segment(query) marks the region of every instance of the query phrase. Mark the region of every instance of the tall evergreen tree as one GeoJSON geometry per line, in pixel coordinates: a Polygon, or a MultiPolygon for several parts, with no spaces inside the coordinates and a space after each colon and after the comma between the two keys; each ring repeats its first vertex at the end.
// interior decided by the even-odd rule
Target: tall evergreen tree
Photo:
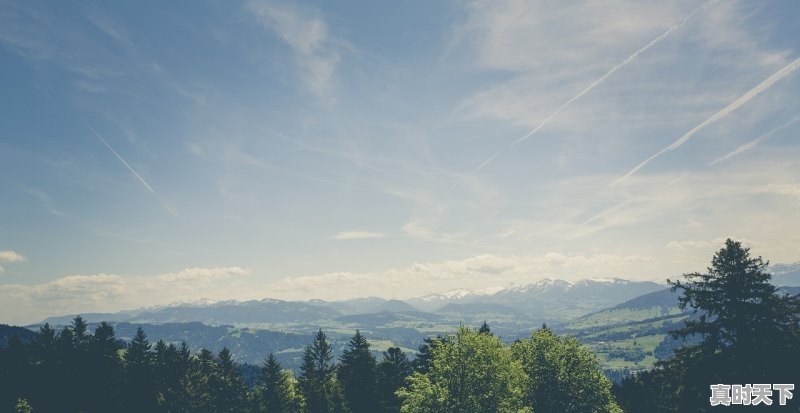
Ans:
{"type": "Polygon", "coordinates": [[[484,320],[478,331],[478,333],[485,334],[492,334],[491,331],[491,330],[487,322],[484,320]]]}
{"type": "Polygon", "coordinates": [[[303,361],[300,367],[301,373],[299,379],[300,387],[306,402],[307,413],[328,413],[332,411],[334,391],[332,384],[333,374],[336,366],[332,363],[333,355],[331,346],[328,342],[326,336],[320,328],[311,344],[307,346],[304,352],[303,361]]]}
{"type": "Polygon", "coordinates": [[[396,393],[404,384],[406,378],[410,375],[413,370],[411,364],[406,355],[399,347],[390,347],[387,351],[383,352],[383,359],[378,365],[379,378],[378,379],[378,390],[379,406],[381,411],[389,413],[395,413],[400,411],[401,401],[396,393]]]}
{"type": "Polygon", "coordinates": [[[430,367],[432,360],[432,351],[435,346],[444,342],[445,338],[439,336],[434,337],[425,337],[419,347],[415,359],[412,364],[414,371],[421,373],[427,373],[430,367]]]}
{"type": "Polygon", "coordinates": [[[293,413],[299,411],[299,405],[291,378],[290,373],[283,370],[273,353],[270,353],[265,361],[264,365],[261,370],[259,378],[259,385],[257,388],[257,412],[280,412],[293,413]]]}
{"type": "Polygon", "coordinates": [[[96,397],[87,398],[88,406],[87,411],[119,411],[122,407],[120,402],[123,388],[123,376],[122,365],[118,352],[122,347],[121,343],[116,339],[114,328],[106,322],[102,322],[95,330],[93,337],[89,341],[89,360],[85,368],[89,381],[88,387],[96,391],[96,397]]]}
{"type": "Polygon", "coordinates": [[[141,327],[139,327],[134,337],[129,344],[124,357],[124,362],[127,385],[126,388],[127,395],[126,400],[126,407],[128,411],[134,411],[139,412],[156,410],[156,390],[153,375],[153,357],[150,351],[151,347],[146,335],[141,327]]]}
{"type": "Polygon", "coordinates": [[[218,367],[212,375],[212,387],[215,393],[213,397],[215,409],[215,412],[224,413],[237,413],[243,411],[246,405],[246,388],[240,376],[236,371],[232,355],[225,346],[218,354],[218,367]]]}
{"type": "Polygon", "coordinates": [[[342,386],[344,397],[349,408],[354,413],[371,413],[377,411],[377,372],[376,360],[370,352],[368,340],[357,329],[355,334],[351,339],[347,348],[343,353],[337,371],[337,377],[342,386]]]}
{"type": "Polygon", "coordinates": [[[751,257],[750,250],[737,241],[727,239],[723,248],[714,254],[706,274],[696,273],[683,274],[684,280],[669,281],[674,291],[681,291],[679,299],[681,308],[691,308],[694,314],[685,323],[684,327],[671,333],[676,338],[690,338],[699,343],[676,349],[673,359],[659,364],[659,369],[625,380],[617,392],[624,407],[631,412],[660,412],[709,411],[709,385],[719,383],[739,384],[754,383],[794,383],[800,368],[800,358],[795,356],[800,344],[799,314],[800,304],[798,298],[779,293],[767,271],[768,262],[759,257],[751,257]]]}

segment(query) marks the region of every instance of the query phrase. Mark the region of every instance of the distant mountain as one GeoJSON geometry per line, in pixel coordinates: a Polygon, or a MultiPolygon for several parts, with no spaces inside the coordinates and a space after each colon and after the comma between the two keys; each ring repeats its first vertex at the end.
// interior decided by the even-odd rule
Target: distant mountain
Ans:
{"type": "MultiPolygon", "coordinates": [[[[88,323],[98,323],[102,321],[113,322],[129,320],[133,316],[137,314],[137,312],[125,311],[124,312],[112,313],[83,313],[79,315],[88,323]]],[[[61,316],[49,317],[41,323],[48,323],[53,326],[66,325],[70,324],[78,314],[72,314],[70,315],[65,315],[61,316]]]]}
{"type": "Polygon", "coordinates": [[[633,281],[616,278],[582,280],[573,283],[561,280],[544,279],[532,284],[514,286],[490,292],[486,290],[477,292],[462,290],[434,296],[428,296],[409,301],[418,307],[432,303],[442,305],[434,312],[470,322],[483,320],[502,320],[513,316],[519,321],[535,325],[563,321],[616,305],[626,300],[664,288],[664,286],[653,282],[643,281],[633,281]]]}
{"type": "Polygon", "coordinates": [[[241,302],[235,301],[226,301],[212,304],[197,306],[175,306],[154,310],[141,312],[125,321],[131,322],[148,323],[201,322],[208,325],[235,324],[284,323],[305,323],[332,318],[342,315],[340,311],[321,305],[313,303],[284,301],[271,299],[257,300],[241,302]]]}
{"type": "MultiPolygon", "coordinates": [[[[432,321],[438,322],[437,326],[456,325],[461,322],[478,323],[485,320],[491,323],[506,323],[508,329],[516,329],[522,326],[563,321],[608,308],[640,295],[662,289],[662,285],[645,281],[633,281],[615,278],[569,281],[545,279],[531,284],[479,290],[453,290],[403,301],[371,297],[332,302],[319,300],[303,301],[262,300],[213,302],[206,300],[190,303],[180,303],[134,311],[86,314],[82,316],[90,322],[108,321],[153,324],[199,322],[209,325],[233,325],[303,331],[329,325],[329,321],[350,322],[357,320],[346,316],[369,315],[358,319],[364,321],[368,319],[379,320],[390,318],[385,313],[404,314],[403,318],[393,323],[370,324],[354,323],[360,328],[393,327],[430,329],[432,321]]],[[[50,317],[45,321],[55,325],[69,324],[74,316],[50,317]]]]}
{"type": "Polygon", "coordinates": [[[17,326],[12,326],[4,324],[0,324],[0,348],[4,348],[8,346],[9,341],[13,335],[18,336],[23,343],[28,343],[37,336],[37,333],[26,328],[17,326]]]}
{"type": "Polygon", "coordinates": [[[346,315],[375,313],[385,311],[399,312],[416,311],[420,310],[404,301],[393,299],[386,299],[378,297],[367,297],[341,301],[336,301],[310,300],[308,303],[322,306],[332,308],[346,315]]]}
{"type": "Polygon", "coordinates": [[[773,284],[780,286],[785,286],[800,287],[800,261],[792,264],[775,264],[770,266],[769,270],[773,275],[773,284]]]}

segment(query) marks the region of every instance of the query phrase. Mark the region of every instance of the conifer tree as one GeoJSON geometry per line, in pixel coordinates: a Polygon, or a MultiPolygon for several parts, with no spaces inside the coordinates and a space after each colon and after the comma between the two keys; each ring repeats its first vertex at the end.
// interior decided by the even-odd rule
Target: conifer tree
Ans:
{"type": "Polygon", "coordinates": [[[218,366],[213,372],[211,377],[214,393],[213,398],[215,407],[214,411],[221,413],[238,413],[244,409],[246,398],[246,388],[241,378],[236,371],[232,356],[229,350],[224,346],[218,355],[218,366]]]}
{"type": "Polygon", "coordinates": [[[156,402],[156,393],[155,384],[153,378],[153,364],[152,353],[150,352],[151,346],[143,329],[139,327],[134,337],[129,344],[124,357],[124,362],[127,385],[126,389],[127,393],[126,404],[128,410],[135,411],[155,411],[156,402]]]}
{"type": "Polygon", "coordinates": [[[347,405],[353,413],[368,413],[375,412],[377,408],[377,378],[376,361],[369,349],[370,345],[362,334],[357,329],[355,334],[351,339],[347,348],[343,353],[337,371],[337,377],[341,385],[347,405]]]}
{"type": "Polygon", "coordinates": [[[432,359],[432,351],[435,346],[441,343],[446,339],[440,336],[434,337],[425,337],[422,344],[418,348],[416,357],[412,364],[414,371],[425,374],[429,370],[432,359]]]}
{"type": "Polygon", "coordinates": [[[297,412],[299,407],[295,395],[290,373],[283,370],[273,353],[270,353],[265,361],[260,373],[257,401],[258,400],[257,411],[262,412],[285,412],[290,413],[297,412]]]}
{"type": "Polygon", "coordinates": [[[398,347],[390,347],[387,351],[383,352],[383,359],[378,365],[379,378],[378,379],[378,393],[380,410],[384,412],[391,413],[399,412],[400,408],[401,402],[396,393],[404,384],[406,378],[412,373],[412,366],[405,353],[398,347]]]}
{"type": "Polygon", "coordinates": [[[96,390],[96,397],[86,398],[88,405],[87,411],[118,411],[121,407],[120,399],[122,394],[123,384],[123,374],[121,361],[117,352],[123,347],[116,339],[114,328],[106,322],[102,322],[95,330],[94,334],[89,341],[89,361],[85,367],[88,378],[88,387],[96,390]]]}
{"type": "Polygon", "coordinates": [[[483,334],[492,334],[489,326],[485,320],[482,324],[478,331],[478,333],[483,334]]]}
{"type": "Polygon", "coordinates": [[[623,406],[630,412],[671,413],[689,411],[706,411],[709,407],[709,385],[719,383],[741,384],[754,383],[794,383],[800,370],[800,360],[795,353],[800,346],[800,331],[799,327],[800,303],[797,298],[780,293],[771,282],[771,276],[767,271],[768,262],[759,257],[751,257],[750,250],[737,241],[727,239],[723,248],[714,254],[706,274],[696,273],[683,274],[684,280],[669,281],[674,291],[681,291],[679,301],[681,308],[692,309],[693,313],[686,321],[684,327],[671,333],[676,338],[688,338],[687,342],[695,343],[675,350],[673,358],[659,364],[659,368],[627,379],[616,390],[623,406]]]}
{"type": "Polygon", "coordinates": [[[307,413],[329,413],[332,409],[333,384],[332,380],[335,367],[332,362],[333,356],[331,345],[328,343],[326,335],[320,329],[311,344],[305,348],[299,382],[306,404],[307,413]]]}

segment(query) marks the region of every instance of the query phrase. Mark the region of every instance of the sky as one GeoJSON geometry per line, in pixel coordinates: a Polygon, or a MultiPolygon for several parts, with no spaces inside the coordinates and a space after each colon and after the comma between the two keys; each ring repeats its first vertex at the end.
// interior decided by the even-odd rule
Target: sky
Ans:
{"type": "Polygon", "coordinates": [[[796,1],[509,1],[303,2],[257,0],[145,2],[3,1],[0,10],[0,322],[30,323],[55,314],[120,310],[204,299],[343,299],[366,296],[404,298],[459,288],[478,289],[529,283],[545,278],[572,280],[601,277],[660,281],[704,269],[727,237],[735,238],[772,263],[800,262],[800,6],[796,1]]]}

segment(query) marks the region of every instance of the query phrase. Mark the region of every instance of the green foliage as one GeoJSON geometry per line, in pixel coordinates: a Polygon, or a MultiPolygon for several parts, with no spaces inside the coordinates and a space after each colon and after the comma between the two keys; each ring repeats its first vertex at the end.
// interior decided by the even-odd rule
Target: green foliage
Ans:
{"type": "Polygon", "coordinates": [[[460,327],[455,335],[446,340],[434,341],[431,351],[433,360],[427,373],[416,372],[409,377],[408,386],[399,390],[398,394],[403,401],[401,412],[443,413],[470,412],[476,413],[489,412],[522,412],[531,410],[523,406],[523,390],[526,386],[527,379],[520,363],[513,359],[510,349],[504,346],[498,338],[489,334],[481,334],[474,330],[466,327],[460,327]]]}
{"type": "Polygon", "coordinates": [[[30,404],[24,399],[20,398],[19,400],[18,398],[15,407],[15,412],[18,413],[30,413],[32,412],[32,408],[30,404]]]}
{"type": "Polygon", "coordinates": [[[518,341],[512,345],[513,357],[520,362],[527,378],[524,398],[527,406],[532,406],[537,413],[621,412],[610,393],[611,384],[600,370],[599,362],[589,350],[581,346],[575,338],[557,336],[545,326],[531,334],[531,338],[518,341]]]}

